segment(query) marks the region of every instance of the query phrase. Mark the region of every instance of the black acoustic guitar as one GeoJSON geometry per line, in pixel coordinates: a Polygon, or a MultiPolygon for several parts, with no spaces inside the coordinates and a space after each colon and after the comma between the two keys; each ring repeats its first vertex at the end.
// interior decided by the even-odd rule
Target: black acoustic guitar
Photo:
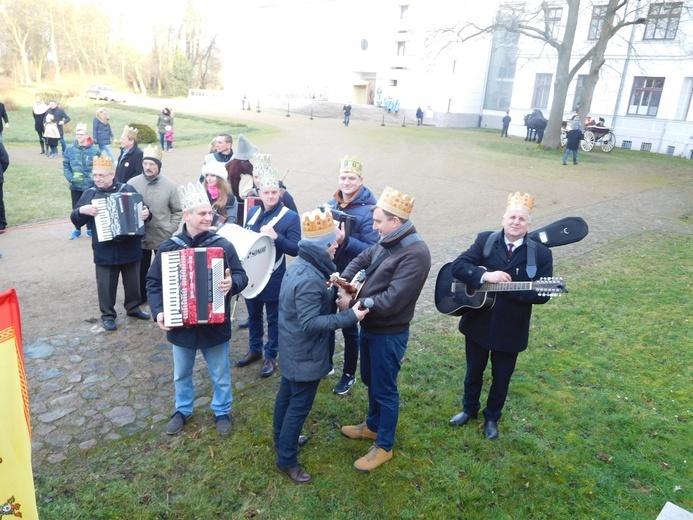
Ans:
{"type": "Polygon", "coordinates": [[[554,297],[568,292],[562,278],[542,278],[538,281],[494,283],[483,283],[480,288],[473,288],[453,278],[451,272],[452,261],[443,266],[437,276],[435,290],[435,304],[438,311],[442,313],[454,316],[461,316],[470,310],[479,309],[486,310],[492,308],[495,302],[495,292],[534,290],[542,296],[554,297]]]}

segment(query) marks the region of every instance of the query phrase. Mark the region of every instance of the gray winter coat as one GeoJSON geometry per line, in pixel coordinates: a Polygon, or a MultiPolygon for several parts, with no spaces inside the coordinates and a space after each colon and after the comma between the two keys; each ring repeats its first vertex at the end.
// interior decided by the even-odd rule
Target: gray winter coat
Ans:
{"type": "Polygon", "coordinates": [[[304,242],[299,242],[299,257],[288,268],[282,282],[279,297],[279,366],[282,376],[291,381],[300,382],[319,380],[329,372],[329,347],[328,340],[330,331],[356,324],[358,320],[353,310],[341,311],[335,314],[331,312],[332,290],[327,288],[326,283],[331,273],[326,271],[324,265],[329,256],[326,251],[310,246],[310,253],[306,254],[307,247],[304,242]],[[324,256],[323,262],[312,262],[310,257],[321,252],[324,256]]]}

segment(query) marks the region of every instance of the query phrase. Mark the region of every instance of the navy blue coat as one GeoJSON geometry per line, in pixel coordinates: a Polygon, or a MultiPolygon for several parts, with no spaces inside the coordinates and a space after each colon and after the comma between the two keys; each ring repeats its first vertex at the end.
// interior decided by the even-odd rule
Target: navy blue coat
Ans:
{"type": "Polygon", "coordinates": [[[344,208],[339,208],[337,200],[334,198],[329,201],[328,204],[356,218],[352,226],[348,242],[343,252],[338,252],[337,270],[341,273],[352,260],[369,247],[378,242],[379,238],[379,234],[373,227],[372,207],[377,202],[371,191],[363,185],[355,198],[344,208]]]}
{"type": "MultiPolygon", "coordinates": [[[[282,278],[286,270],[286,260],[281,255],[297,256],[298,252],[298,243],[301,238],[301,231],[300,218],[296,212],[289,210],[273,227],[278,236],[274,243],[276,252],[275,262],[281,260],[276,267],[263,291],[255,297],[259,301],[278,301],[282,278]]],[[[248,222],[259,211],[260,213],[255,223],[247,228],[259,233],[261,228],[270,222],[281,210],[285,206],[280,202],[270,212],[265,212],[263,204],[252,208],[248,216],[248,222]]]]}
{"type": "MultiPolygon", "coordinates": [[[[463,315],[460,321],[459,330],[468,338],[486,349],[504,352],[520,352],[527,349],[532,305],[546,303],[550,298],[546,296],[539,296],[537,292],[532,290],[501,292],[495,293],[495,305],[489,310],[472,310],[463,315]]],[[[455,260],[452,265],[452,273],[453,277],[468,285],[477,288],[481,285],[480,281],[485,270],[494,271],[504,271],[511,275],[513,281],[524,282],[543,277],[551,277],[553,273],[552,251],[540,243],[536,243],[536,256],[537,272],[533,279],[526,273],[527,255],[527,246],[526,241],[514,251],[512,256],[509,260],[502,232],[497,238],[488,258],[484,258],[483,250],[491,231],[480,233],[472,246],[455,260]]]]}
{"type": "Polygon", "coordinates": [[[126,154],[121,148],[121,152],[116,169],[116,179],[122,183],[127,183],[132,178],[143,173],[143,152],[136,143],[126,154]]]}

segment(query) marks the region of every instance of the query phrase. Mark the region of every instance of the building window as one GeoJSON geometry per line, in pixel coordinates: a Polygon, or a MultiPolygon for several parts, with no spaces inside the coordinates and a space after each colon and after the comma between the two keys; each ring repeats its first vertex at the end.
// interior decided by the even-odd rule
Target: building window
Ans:
{"type": "Polygon", "coordinates": [[[573,112],[575,112],[579,109],[584,91],[585,82],[588,76],[586,75],[578,75],[576,83],[573,105],[573,112]]]}
{"type": "Polygon", "coordinates": [[[650,40],[675,39],[678,27],[682,9],[682,3],[657,3],[650,5],[647,21],[644,34],[644,40],[650,40]]]}
{"type": "Polygon", "coordinates": [[[408,17],[409,5],[400,5],[400,19],[405,19],[408,17]]]}
{"type": "Polygon", "coordinates": [[[548,31],[552,38],[557,38],[560,33],[561,20],[562,16],[562,8],[548,8],[546,12],[546,22],[548,31]]]}
{"type": "Polygon", "coordinates": [[[548,108],[548,101],[551,89],[552,74],[536,74],[533,98],[532,101],[532,108],[548,108]]]}
{"type": "Polygon", "coordinates": [[[607,11],[607,6],[594,6],[593,9],[588,36],[588,40],[595,40],[599,38],[604,21],[607,11]]]}
{"type": "Polygon", "coordinates": [[[622,143],[621,148],[624,149],[630,150],[632,147],[632,141],[628,140],[623,140],[622,143]]]}
{"type": "Polygon", "coordinates": [[[405,52],[406,42],[402,41],[398,42],[397,43],[397,56],[404,56],[405,54],[405,52]]]}
{"type": "Polygon", "coordinates": [[[651,152],[652,144],[653,143],[648,143],[644,142],[642,143],[641,144],[640,151],[651,152]]]}
{"type": "Polygon", "coordinates": [[[635,77],[634,81],[628,109],[628,114],[656,117],[663,89],[665,78],[647,77],[635,77]]]}

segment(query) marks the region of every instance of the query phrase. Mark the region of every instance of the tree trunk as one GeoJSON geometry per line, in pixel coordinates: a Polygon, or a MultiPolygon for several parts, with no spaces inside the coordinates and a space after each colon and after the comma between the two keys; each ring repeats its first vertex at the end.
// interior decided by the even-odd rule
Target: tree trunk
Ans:
{"type": "Polygon", "coordinates": [[[570,70],[570,63],[579,13],[580,0],[569,0],[569,4],[566,28],[562,42],[558,48],[558,60],[554,85],[553,99],[547,125],[542,143],[543,147],[547,149],[555,149],[560,147],[560,137],[568,89],[573,76],[570,70]]]}

